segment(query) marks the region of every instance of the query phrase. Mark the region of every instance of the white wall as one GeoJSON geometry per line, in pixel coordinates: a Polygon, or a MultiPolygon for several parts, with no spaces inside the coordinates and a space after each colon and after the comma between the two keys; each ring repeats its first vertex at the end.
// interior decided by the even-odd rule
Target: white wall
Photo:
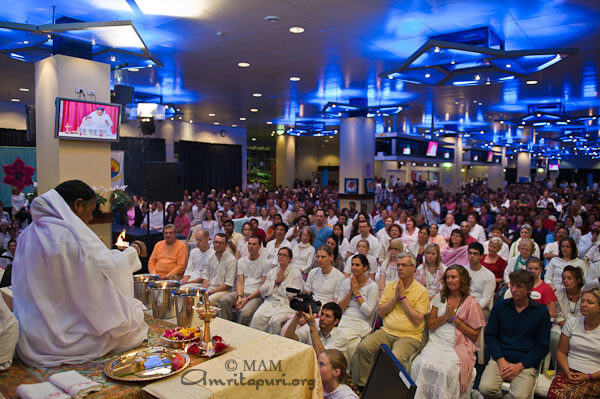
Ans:
{"type": "Polygon", "coordinates": [[[4,102],[0,102],[0,128],[26,130],[26,123],[25,104],[20,103],[4,102]]]}
{"type": "Polygon", "coordinates": [[[310,179],[313,173],[317,171],[317,166],[339,166],[340,162],[339,157],[339,141],[335,139],[329,139],[326,144],[323,137],[296,137],[295,167],[296,177],[303,180],[310,179]]]}

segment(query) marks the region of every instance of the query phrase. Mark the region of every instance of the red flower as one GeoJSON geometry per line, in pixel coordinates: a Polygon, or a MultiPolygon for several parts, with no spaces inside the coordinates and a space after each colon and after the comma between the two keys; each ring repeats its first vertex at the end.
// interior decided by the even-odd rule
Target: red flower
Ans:
{"type": "Polygon", "coordinates": [[[216,342],[215,347],[215,353],[219,353],[223,351],[228,348],[228,347],[229,346],[224,343],[220,342],[216,342]]]}
{"type": "Polygon", "coordinates": [[[217,335],[216,335],[212,337],[212,340],[216,343],[222,342],[223,341],[222,337],[221,337],[217,335]]]}
{"type": "Polygon", "coordinates": [[[187,353],[192,354],[199,354],[200,352],[200,348],[199,350],[198,344],[194,343],[187,346],[187,353]]]}
{"type": "Polygon", "coordinates": [[[32,177],[35,171],[35,168],[25,165],[24,161],[17,157],[17,158],[12,164],[4,165],[2,166],[5,176],[3,179],[3,183],[13,186],[17,187],[21,191],[27,186],[33,184],[32,177]]]}

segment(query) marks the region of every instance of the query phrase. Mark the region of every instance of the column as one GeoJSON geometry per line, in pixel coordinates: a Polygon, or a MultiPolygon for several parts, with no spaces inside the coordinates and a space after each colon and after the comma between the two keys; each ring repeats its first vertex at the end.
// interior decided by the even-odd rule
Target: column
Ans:
{"type": "Polygon", "coordinates": [[[355,201],[359,210],[359,202],[366,203],[369,210],[374,206],[373,196],[365,197],[365,178],[374,178],[375,134],[375,120],[372,118],[360,117],[342,118],[340,126],[340,163],[339,180],[340,208],[347,207],[350,201],[355,201]],[[358,195],[345,195],[345,178],[354,178],[358,179],[358,195]]]}
{"type": "Polygon", "coordinates": [[[276,184],[290,187],[292,186],[295,178],[295,136],[280,135],[276,137],[276,174],[275,178],[276,184]]]}
{"type": "MultiPolygon", "coordinates": [[[[449,137],[444,139],[444,142],[454,144],[454,157],[452,161],[453,163],[451,168],[444,168],[443,165],[440,169],[440,185],[454,194],[455,193],[460,192],[462,184],[462,177],[461,172],[463,151],[462,140],[462,136],[460,135],[456,137],[449,137]]],[[[441,161],[442,165],[445,161],[441,161]]]]}
{"type": "MultiPolygon", "coordinates": [[[[501,159],[501,162],[496,164],[497,163],[491,164],[488,168],[488,187],[493,190],[503,189],[505,180],[504,165],[503,159],[501,159]]],[[[502,153],[504,154],[504,149],[502,153]]],[[[503,154],[502,158],[504,158],[503,154]]]]}
{"type": "Polygon", "coordinates": [[[531,177],[530,173],[531,163],[531,154],[527,152],[519,152],[517,158],[517,182],[521,182],[523,180],[529,182],[531,177]]]}
{"type": "MultiPolygon", "coordinates": [[[[110,65],[83,59],[60,55],[55,55],[35,63],[36,145],[37,170],[38,182],[38,192],[42,194],[64,181],[74,179],[82,180],[91,186],[102,186],[110,189],[110,143],[59,139],[54,138],[55,120],[55,97],[79,98],[74,88],[82,88],[86,93],[92,89],[95,93],[94,101],[110,103],[110,65]]],[[[112,246],[111,223],[89,225],[108,247],[112,246]]],[[[103,208],[104,213],[111,211],[108,204],[103,208]]]]}

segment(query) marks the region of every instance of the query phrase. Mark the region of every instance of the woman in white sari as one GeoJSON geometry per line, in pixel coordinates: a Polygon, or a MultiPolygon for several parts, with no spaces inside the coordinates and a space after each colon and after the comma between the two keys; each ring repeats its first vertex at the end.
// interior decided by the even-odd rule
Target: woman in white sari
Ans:
{"type": "Polygon", "coordinates": [[[31,210],[33,221],[21,235],[13,263],[13,293],[14,313],[20,324],[20,336],[17,349],[20,358],[28,364],[37,367],[51,367],[66,363],[70,364],[81,363],[101,357],[113,350],[126,350],[139,346],[147,337],[148,326],[144,321],[143,304],[134,298],[132,272],[141,269],[138,254],[133,246],[124,251],[110,250],[87,225],[91,220],[96,201],[96,193],[86,184],[76,179],[63,183],[32,201],[31,210]]]}

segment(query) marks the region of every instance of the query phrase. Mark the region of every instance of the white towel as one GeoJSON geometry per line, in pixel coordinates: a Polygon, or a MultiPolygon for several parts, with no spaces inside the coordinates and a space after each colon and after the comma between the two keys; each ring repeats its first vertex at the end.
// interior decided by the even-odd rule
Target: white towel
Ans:
{"type": "Polygon", "coordinates": [[[44,383],[30,384],[22,384],[17,387],[17,393],[21,399],[68,399],[72,398],[69,395],[53,385],[52,383],[48,382],[42,382],[44,383]]]}
{"type": "Polygon", "coordinates": [[[102,389],[102,385],[81,375],[76,371],[70,371],[54,374],[49,377],[49,381],[57,387],[66,392],[74,398],[82,398],[91,393],[102,389]]]}

